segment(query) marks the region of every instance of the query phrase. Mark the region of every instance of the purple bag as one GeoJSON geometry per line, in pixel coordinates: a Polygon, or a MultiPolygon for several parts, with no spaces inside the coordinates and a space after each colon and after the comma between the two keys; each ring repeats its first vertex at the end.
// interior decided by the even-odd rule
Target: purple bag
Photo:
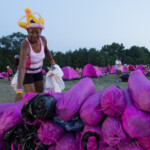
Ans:
{"type": "Polygon", "coordinates": [[[22,104],[21,106],[19,102],[18,106],[16,103],[16,105],[9,108],[5,110],[3,114],[0,118],[0,141],[3,137],[5,132],[12,128],[16,125],[22,121],[21,116],[21,112],[22,104]]]}
{"type": "Polygon", "coordinates": [[[65,133],[65,131],[62,127],[55,123],[51,121],[41,121],[41,123],[40,127],[37,132],[39,138],[41,142],[45,145],[51,145],[55,143],[57,143],[58,139],[65,133]]]}
{"type": "Polygon", "coordinates": [[[8,103],[0,104],[0,117],[1,117],[5,110],[9,108],[10,107],[18,105],[19,107],[19,105],[22,106],[21,102],[17,102],[15,103],[8,103]]]}
{"type": "Polygon", "coordinates": [[[124,111],[125,107],[125,100],[124,95],[122,90],[113,85],[114,86],[110,86],[103,91],[101,98],[101,106],[102,110],[106,115],[114,117],[120,118],[124,111]]]}
{"type": "Polygon", "coordinates": [[[81,138],[80,143],[80,150],[85,150],[83,149],[90,150],[94,150],[100,148],[102,149],[100,150],[103,150],[102,147],[103,149],[102,144],[103,140],[102,133],[100,127],[100,125],[92,126],[88,126],[87,124],[84,128],[81,138]]]}
{"type": "Polygon", "coordinates": [[[94,94],[88,97],[86,101],[85,101],[81,107],[80,112],[80,116],[84,123],[88,125],[95,125],[99,123],[103,118],[104,116],[101,110],[100,98],[102,94],[102,92],[100,91],[98,92],[97,92],[94,94]]]}
{"type": "Polygon", "coordinates": [[[73,119],[73,118],[77,113],[82,104],[84,103],[87,98],[95,92],[95,86],[91,78],[86,78],[82,79],[75,85],[66,93],[64,95],[63,99],[59,102],[56,105],[56,112],[57,116],[58,116],[65,121],[69,121],[73,119]]]}
{"type": "Polygon", "coordinates": [[[146,137],[142,137],[137,139],[139,144],[146,150],[150,150],[150,136],[146,137]]]}
{"type": "Polygon", "coordinates": [[[130,94],[136,107],[139,109],[150,112],[150,81],[144,76],[140,70],[135,70],[137,71],[133,71],[130,75],[128,81],[128,85],[130,94]]]}
{"type": "Polygon", "coordinates": [[[108,147],[106,148],[104,149],[106,150],[120,150],[116,147],[108,147]]]}
{"type": "Polygon", "coordinates": [[[137,138],[141,137],[150,136],[150,115],[147,113],[143,111],[138,109],[133,105],[127,88],[126,90],[125,88],[124,93],[125,97],[127,106],[126,107],[126,108],[122,116],[122,121],[123,127],[124,129],[131,138],[137,138]]]}
{"type": "Polygon", "coordinates": [[[47,149],[50,150],[56,150],[55,146],[51,146],[47,149]]]}
{"type": "Polygon", "coordinates": [[[0,150],[5,150],[5,142],[0,140],[0,150]]]}
{"type": "Polygon", "coordinates": [[[137,141],[132,141],[127,144],[123,146],[121,146],[119,148],[119,150],[144,150],[138,143],[137,141]]]}
{"type": "Polygon", "coordinates": [[[56,145],[56,150],[79,150],[79,148],[76,142],[75,136],[72,134],[70,133],[66,133],[68,134],[63,135],[56,145]]]}
{"type": "Polygon", "coordinates": [[[111,117],[107,117],[103,123],[102,126],[102,130],[104,141],[105,142],[110,146],[118,146],[120,144],[125,143],[130,141],[128,136],[127,135],[124,131],[122,127],[122,125],[121,121],[115,118],[111,117]]]}

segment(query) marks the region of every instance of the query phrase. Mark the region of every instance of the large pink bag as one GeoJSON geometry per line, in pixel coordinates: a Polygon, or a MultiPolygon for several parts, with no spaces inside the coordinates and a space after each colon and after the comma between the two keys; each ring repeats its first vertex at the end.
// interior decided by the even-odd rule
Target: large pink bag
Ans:
{"type": "Polygon", "coordinates": [[[56,104],[56,112],[57,116],[58,116],[62,119],[66,121],[68,121],[72,120],[75,115],[76,115],[79,110],[79,109],[84,102],[85,102],[88,97],[94,93],[95,93],[95,86],[91,78],[86,78],[82,79],[67,92],[64,95],[62,100],[56,104]]]}
{"type": "Polygon", "coordinates": [[[65,131],[62,127],[55,123],[51,121],[41,121],[40,127],[37,132],[39,138],[41,142],[45,145],[51,145],[57,143],[58,139],[65,133],[65,131]]]}
{"type": "Polygon", "coordinates": [[[19,104],[18,106],[16,103],[16,105],[9,108],[5,110],[1,117],[0,118],[0,141],[3,137],[5,132],[12,128],[16,125],[22,121],[21,116],[21,111],[22,105],[19,104]]]}
{"type": "Polygon", "coordinates": [[[18,105],[22,106],[21,102],[18,102],[14,103],[8,103],[0,104],[0,117],[1,117],[5,110],[13,106],[17,105],[20,106],[18,105]]]}
{"type": "Polygon", "coordinates": [[[68,134],[63,135],[56,145],[56,150],[79,150],[79,147],[76,142],[75,135],[71,133],[66,133],[68,134]]]}
{"type": "Polygon", "coordinates": [[[100,102],[101,102],[101,106],[102,110],[106,115],[119,118],[123,114],[125,107],[125,100],[124,95],[122,90],[117,87],[113,85],[114,86],[110,86],[105,89],[102,94],[100,102]]]}
{"type": "Polygon", "coordinates": [[[146,137],[144,137],[138,138],[138,143],[146,150],[150,150],[150,136],[146,137]]]}
{"type": "Polygon", "coordinates": [[[129,93],[130,91],[131,96],[136,107],[142,110],[150,112],[150,81],[144,76],[140,70],[135,70],[137,71],[133,71],[130,75],[128,81],[129,93]]]}
{"type": "Polygon", "coordinates": [[[102,94],[102,92],[100,91],[98,92],[97,92],[94,94],[88,97],[87,99],[81,107],[80,112],[80,116],[84,123],[88,125],[95,125],[100,122],[103,118],[104,116],[101,110],[100,98],[102,94]]]}
{"type": "Polygon", "coordinates": [[[102,126],[102,130],[104,141],[110,146],[117,146],[123,143],[127,143],[129,142],[129,138],[125,132],[124,132],[121,121],[115,118],[111,117],[107,117],[103,123],[102,126]]]}
{"type": "Polygon", "coordinates": [[[131,138],[137,138],[141,137],[150,136],[150,114],[147,113],[143,111],[136,108],[133,104],[129,94],[128,89],[125,89],[124,92],[126,100],[126,104],[127,104],[126,108],[122,116],[122,121],[123,127],[124,129],[131,138]]]}
{"type": "Polygon", "coordinates": [[[138,143],[137,141],[132,141],[127,144],[123,146],[121,146],[119,148],[119,150],[144,150],[138,143]]]}

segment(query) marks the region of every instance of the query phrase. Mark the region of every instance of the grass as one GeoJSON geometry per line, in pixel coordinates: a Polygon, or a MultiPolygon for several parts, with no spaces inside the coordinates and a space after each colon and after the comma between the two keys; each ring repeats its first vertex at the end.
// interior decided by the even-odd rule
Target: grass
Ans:
{"type": "MultiPolygon", "coordinates": [[[[120,87],[122,89],[124,89],[128,87],[127,84],[127,82],[116,82],[116,77],[115,79],[116,75],[115,74],[112,74],[108,75],[104,77],[94,78],[92,79],[95,85],[96,89],[96,91],[101,91],[108,87],[108,86],[112,85],[116,85],[120,87]]],[[[15,96],[15,92],[10,85],[10,83],[9,83],[7,78],[3,79],[0,79],[0,103],[10,103],[14,101],[15,96]]],[[[66,92],[67,91],[72,87],[78,82],[80,81],[78,80],[74,80],[70,81],[64,81],[65,83],[66,88],[65,89],[63,92],[66,92]]]]}

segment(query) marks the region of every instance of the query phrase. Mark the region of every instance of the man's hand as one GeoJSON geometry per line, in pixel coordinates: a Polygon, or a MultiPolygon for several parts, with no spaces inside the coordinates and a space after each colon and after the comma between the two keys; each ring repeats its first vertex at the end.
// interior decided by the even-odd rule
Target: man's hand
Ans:
{"type": "Polygon", "coordinates": [[[20,93],[16,94],[16,96],[14,102],[21,101],[23,98],[23,94],[21,93],[20,93]]]}

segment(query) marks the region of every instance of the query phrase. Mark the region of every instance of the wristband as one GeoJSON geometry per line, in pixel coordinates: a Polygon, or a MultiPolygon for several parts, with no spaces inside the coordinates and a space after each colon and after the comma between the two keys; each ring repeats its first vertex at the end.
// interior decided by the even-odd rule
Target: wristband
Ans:
{"type": "Polygon", "coordinates": [[[17,91],[16,94],[20,94],[19,93],[23,94],[23,92],[21,91],[17,91]]]}
{"type": "Polygon", "coordinates": [[[52,60],[51,59],[50,64],[56,61],[52,60]]]}

